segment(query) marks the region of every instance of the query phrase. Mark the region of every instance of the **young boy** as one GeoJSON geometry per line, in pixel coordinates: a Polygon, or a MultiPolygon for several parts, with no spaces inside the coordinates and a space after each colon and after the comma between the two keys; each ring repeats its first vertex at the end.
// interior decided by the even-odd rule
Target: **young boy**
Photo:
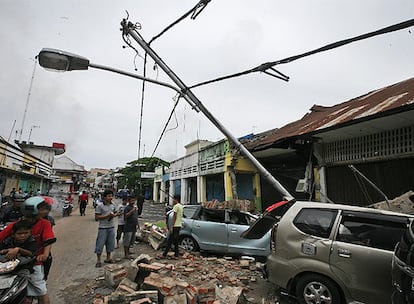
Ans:
{"type": "Polygon", "coordinates": [[[97,261],[95,267],[102,267],[101,256],[103,251],[104,245],[106,250],[106,259],[103,261],[106,263],[115,263],[111,258],[111,254],[114,250],[115,244],[115,235],[114,222],[113,218],[117,217],[119,214],[114,210],[116,209],[112,202],[113,196],[113,190],[105,190],[103,194],[103,203],[96,206],[95,213],[95,220],[99,222],[98,234],[96,239],[95,252],[97,256],[97,261]]]}
{"type": "MultiPolygon", "coordinates": [[[[37,244],[37,248],[35,264],[33,267],[33,273],[30,274],[27,292],[28,296],[37,298],[39,304],[50,304],[49,295],[48,297],[46,282],[44,279],[44,273],[43,264],[48,258],[52,245],[56,240],[50,222],[47,220],[42,218],[43,214],[42,210],[48,206],[43,197],[39,196],[35,196],[29,198],[24,201],[21,207],[21,210],[24,216],[24,219],[32,223],[31,235],[35,238],[37,244]]],[[[5,229],[0,232],[0,242],[1,242],[11,235],[13,227],[17,222],[15,222],[8,225],[5,229]]]]}
{"type": "Polygon", "coordinates": [[[125,220],[124,219],[124,210],[127,204],[128,198],[129,197],[124,197],[122,200],[122,204],[118,206],[117,213],[118,211],[118,223],[116,235],[116,247],[114,248],[119,248],[119,242],[121,238],[121,237],[124,233],[125,220]]]}
{"type": "Polygon", "coordinates": [[[124,259],[130,259],[131,257],[130,247],[134,244],[138,222],[138,213],[137,208],[135,205],[135,201],[133,197],[128,196],[128,204],[124,210],[124,217],[125,221],[124,230],[123,244],[124,248],[124,259]]]}
{"type": "MultiPolygon", "coordinates": [[[[37,245],[36,240],[32,237],[31,233],[32,229],[32,223],[26,220],[20,220],[13,225],[11,235],[5,238],[0,244],[0,254],[4,255],[5,260],[13,260],[20,257],[28,257],[25,259],[21,259],[21,264],[17,266],[20,269],[29,269],[31,272],[34,262],[34,257],[37,250],[37,245]]],[[[4,260],[0,260],[2,262],[4,260]]]]}

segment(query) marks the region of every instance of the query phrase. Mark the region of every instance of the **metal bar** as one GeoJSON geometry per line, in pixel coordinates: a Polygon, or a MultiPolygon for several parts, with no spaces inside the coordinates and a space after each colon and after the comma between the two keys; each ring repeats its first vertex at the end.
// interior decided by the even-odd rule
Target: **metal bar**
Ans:
{"type": "Polygon", "coordinates": [[[267,170],[240,142],[237,138],[230,133],[209,111],[193,93],[183,82],[163,61],[150,47],[136,30],[133,24],[124,19],[121,23],[123,29],[123,33],[131,36],[164,71],[181,90],[186,100],[190,99],[191,103],[194,103],[207,118],[227,137],[229,141],[233,143],[237,149],[239,149],[242,155],[249,159],[259,172],[263,178],[269,182],[273,187],[289,200],[294,198],[267,170]]]}

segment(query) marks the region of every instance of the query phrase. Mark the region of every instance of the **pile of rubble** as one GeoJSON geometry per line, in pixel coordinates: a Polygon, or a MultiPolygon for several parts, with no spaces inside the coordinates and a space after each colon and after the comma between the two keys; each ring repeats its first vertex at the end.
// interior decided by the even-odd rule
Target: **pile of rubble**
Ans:
{"type": "Polygon", "coordinates": [[[202,202],[201,205],[206,208],[219,209],[228,209],[244,211],[249,212],[254,212],[255,210],[255,205],[254,201],[245,199],[234,199],[227,201],[223,201],[221,202],[215,199],[211,201],[202,202]]]}
{"type": "Polygon", "coordinates": [[[258,263],[251,257],[243,257],[239,260],[228,257],[221,258],[213,257],[203,257],[198,254],[185,253],[178,259],[174,258],[172,251],[165,259],[156,259],[145,254],[139,256],[127,266],[120,264],[105,265],[104,274],[105,280],[108,285],[116,290],[105,297],[96,297],[92,304],[150,304],[155,303],[170,304],[174,303],[179,304],[236,304],[247,303],[246,295],[259,276],[262,277],[262,264],[258,263]]]}
{"type": "Polygon", "coordinates": [[[403,213],[408,214],[414,214],[414,192],[410,190],[402,195],[391,200],[379,202],[368,206],[377,209],[387,210],[395,212],[403,213]]]}

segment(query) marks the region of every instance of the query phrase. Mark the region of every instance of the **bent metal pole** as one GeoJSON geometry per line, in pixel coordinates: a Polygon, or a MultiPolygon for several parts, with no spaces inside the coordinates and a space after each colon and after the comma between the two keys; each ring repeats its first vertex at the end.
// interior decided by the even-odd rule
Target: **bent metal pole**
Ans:
{"type": "Polygon", "coordinates": [[[181,80],[163,61],[151,48],[144,40],[137,30],[135,25],[125,19],[121,22],[122,30],[124,35],[130,35],[148,54],[156,62],[178,87],[182,90],[182,94],[186,97],[186,100],[190,99],[207,118],[234,144],[236,148],[240,150],[241,154],[248,158],[257,169],[262,177],[284,196],[288,199],[293,199],[293,196],[280,184],[248,150],[247,148],[243,146],[239,140],[235,137],[218,121],[192,92],[181,80]]]}

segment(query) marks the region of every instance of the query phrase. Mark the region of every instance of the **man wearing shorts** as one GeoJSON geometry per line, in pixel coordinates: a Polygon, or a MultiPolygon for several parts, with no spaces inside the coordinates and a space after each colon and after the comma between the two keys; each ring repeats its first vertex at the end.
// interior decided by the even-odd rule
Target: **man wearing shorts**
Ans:
{"type": "Polygon", "coordinates": [[[103,203],[96,206],[95,213],[95,220],[99,221],[98,235],[97,236],[95,250],[97,257],[96,267],[102,267],[101,256],[103,251],[104,245],[106,250],[106,259],[103,261],[106,263],[114,263],[111,257],[111,253],[114,251],[115,243],[114,217],[119,216],[115,209],[115,207],[112,203],[113,195],[113,190],[105,190],[103,194],[103,203]]]}

